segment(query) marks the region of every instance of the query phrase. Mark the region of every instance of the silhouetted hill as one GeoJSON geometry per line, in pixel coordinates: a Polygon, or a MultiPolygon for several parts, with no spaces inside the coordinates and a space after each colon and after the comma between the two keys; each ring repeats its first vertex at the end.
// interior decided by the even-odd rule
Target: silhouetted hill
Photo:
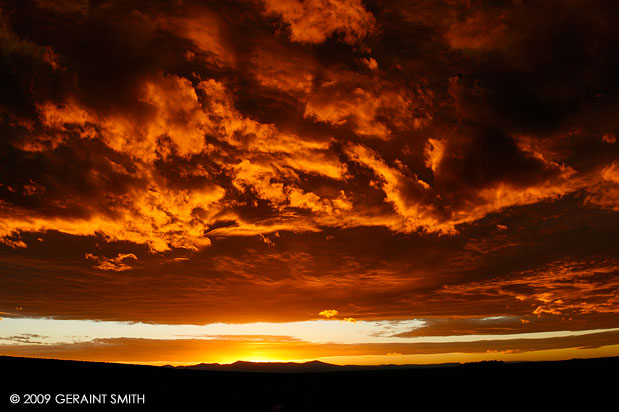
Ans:
{"type": "Polygon", "coordinates": [[[238,361],[231,364],[204,363],[188,366],[177,366],[176,369],[191,369],[198,370],[221,371],[252,372],[283,373],[327,372],[337,370],[338,366],[318,361],[314,361],[302,363],[288,362],[254,362],[238,361]]]}
{"type": "Polygon", "coordinates": [[[460,365],[459,363],[450,363],[427,365],[396,365],[392,364],[378,365],[336,365],[318,361],[311,361],[302,363],[290,362],[254,362],[238,361],[231,364],[203,363],[195,365],[170,367],[180,369],[187,369],[217,371],[255,372],[276,373],[304,373],[325,372],[348,371],[390,370],[397,369],[426,368],[448,367],[460,365]]]}
{"type": "Polygon", "coordinates": [[[157,409],[179,411],[308,411],[354,411],[483,410],[501,411],[510,410],[542,411],[571,410],[595,411],[600,410],[617,410],[616,391],[616,378],[619,367],[619,357],[555,362],[530,362],[518,363],[484,362],[444,367],[404,367],[367,370],[352,370],[318,362],[302,364],[254,364],[243,362],[223,366],[240,370],[202,370],[135,365],[7,357],[0,357],[0,373],[2,377],[0,410],[82,410],[86,409],[149,410],[157,409]],[[47,405],[23,405],[29,394],[50,394],[47,405]],[[89,404],[73,401],[82,397],[106,394],[106,404],[89,404]],[[131,393],[143,397],[145,403],[111,404],[111,400],[130,400],[131,393]],[[14,406],[9,401],[12,394],[20,395],[20,403],[14,406]],[[72,404],[56,404],[57,396],[61,400],[71,399],[72,404]],[[240,371],[256,367],[259,372],[240,371]],[[298,368],[308,368],[309,373],[300,372],[298,368]],[[333,368],[333,371],[317,371],[322,368],[333,368]],[[281,372],[286,368],[295,373],[281,372]],[[264,370],[270,367],[278,373],[264,370]]]}

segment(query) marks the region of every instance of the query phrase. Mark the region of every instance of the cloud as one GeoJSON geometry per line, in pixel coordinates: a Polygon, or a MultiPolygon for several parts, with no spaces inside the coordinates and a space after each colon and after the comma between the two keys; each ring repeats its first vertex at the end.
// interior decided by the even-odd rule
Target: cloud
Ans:
{"type": "Polygon", "coordinates": [[[226,38],[225,28],[216,14],[202,7],[194,7],[188,11],[186,7],[180,15],[168,14],[162,14],[158,16],[158,21],[162,29],[173,33],[180,38],[188,40],[193,44],[192,53],[197,53],[200,59],[206,63],[222,67],[234,66],[236,62],[236,58],[229,45],[226,38]]]}
{"type": "Polygon", "coordinates": [[[338,311],[333,309],[327,309],[320,312],[319,315],[329,319],[338,315],[338,311]]]}
{"type": "Polygon", "coordinates": [[[362,80],[371,81],[372,79],[358,78],[356,82],[350,80],[359,77],[352,73],[348,74],[339,74],[336,79],[323,82],[319,88],[313,92],[305,108],[304,116],[319,122],[325,122],[337,126],[349,126],[354,133],[361,137],[387,140],[392,137],[392,129],[399,127],[407,127],[406,122],[410,122],[409,128],[420,124],[425,119],[413,117],[412,108],[414,104],[409,96],[400,92],[378,87],[371,88],[362,80]]]}
{"type": "Polygon", "coordinates": [[[584,262],[555,262],[546,268],[527,271],[506,279],[496,279],[489,281],[459,286],[445,287],[447,293],[476,294],[491,296],[508,296],[518,301],[528,303],[534,307],[531,313],[539,317],[545,315],[561,315],[597,313],[616,313],[619,309],[616,304],[617,296],[612,291],[617,283],[617,276],[619,267],[615,261],[600,262],[595,268],[584,262]]]}
{"type": "Polygon", "coordinates": [[[14,249],[19,248],[27,248],[27,244],[22,240],[19,237],[19,235],[15,236],[15,234],[10,234],[12,235],[8,235],[1,237],[0,238],[0,243],[2,243],[14,249]],[[15,237],[12,240],[11,237],[15,237]]]}
{"type": "Polygon", "coordinates": [[[99,264],[93,267],[102,270],[119,272],[133,269],[128,265],[123,262],[124,259],[130,259],[137,260],[138,258],[132,253],[124,254],[120,253],[114,258],[107,258],[95,256],[89,253],[84,256],[88,260],[93,260],[99,264]]]}
{"type": "Polygon", "coordinates": [[[273,247],[275,246],[272,240],[263,235],[264,234],[259,234],[261,240],[267,245],[273,247]]]}
{"type": "Polygon", "coordinates": [[[342,34],[343,41],[347,43],[355,43],[367,35],[373,33],[375,22],[374,17],[363,6],[360,0],[313,0],[301,2],[296,0],[279,1],[264,0],[267,13],[280,15],[284,21],[290,25],[292,41],[312,43],[321,43],[334,33],[342,34]]]}
{"type": "MultiPolygon", "coordinates": [[[[188,5],[172,10],[160,5],[126,16],[121,4],[113,3],[109,8],[55,7],[43,2],[30,18],[41,23],[32,33],[17,33],[8,18],[3,18],[6,47],[55,56],[60,72],[38,58],[24,62],[46,76],[27,75],[15,84],[31,84],[14,92],[23,97],[23,112],[13,110],[9,127],[18,135],[6,150],[15,152],[15,167],[29,167],[33,172],[6,184],[8,206],[28,215],[42,212],[71,215],[57,222],[45,217],[12,219],[3,233],[55,229],[75,234],[105,233],[111,238],[146,243],[155,252],[177,247],[198,248],[211,244],[202,234],[220,219],[238,222],[230,234],[287,229],[310,231],[322,226],[351,227],[369,222],[405,232],[457,233],[456,226],[514,206],[555,199],[588,186],[614,184],[603,175],[587,176],[546,141],[522,135],[535,130],[516,128],[493,108],[502,89],[510,82],[469,66],[463,75],[436,72],[429,78],[422,69],[433,61],[415,63],[424,75],[408,85],[396,72],[415,59],[376,69],[392,50],[387,43],[381,55],[364,50],[334,66],[327,44],[315,53],[277,37],[261,15],[250,24],[247,16],[258,11],[250,6],[240,18],[255,31],[255,38],[244,46],[248,52],[241,56],[229,10],[188,5]],[[58,157],[83,156],[83,162],[75,166],[84,177],[66,183],[56,165],[58,157]],[[378,192],[369,198],[363,170],[350,171],[351,161],[368,168],[379,178],[371,187],[381,189],[392,210],[381,204],[378,192]],[[64,12],[76,15],[67,33],[82,31],[82,36],[45,36],[64,12]],[[89,27],[99,27],[112,38],[133,39],[117,51],[89,27]],[[96,207],[87,201],[87,189],[102,185],[107,194],[96,207]],[[100,46],[101,55],[79,54],[79,38],[100,46]],[[111,58],[119,70],[102,72],[101,56],[111,58]],[[116,224],[120,216],[135,222],[129,231],[116,224]],[[72,193],[70,204],[54,198],[58,192],[72,193]],[[52,93],[45,82],[57,82],[63,93],[52,93]],[[217,70],[234,71],[237,81],[217,70]],[[249,212],[249,206],[259,205],[260,213],[249,212]],[[104,156],[87,157],[98,149],[104,156]],[[100,84],[118,85],[106,90],[100,84]],[[165,52],[155,53],[163,43],[165,52]]],[[[265,13],[279,15],[290,24],[294,40],[322,43],[333,33],[342,33],[344,42],[355,43],[371,32],[385,43],[389,29],[374,24],[376,18],[356,2],[296,3],[265,3],[265,13]],[[306,27],[313,17],[325,24],[306,27]]],[[[521,19],[519,7],[497,7],[486,10],[464,10],[455,18],[449,17],[444,36],[435,39],[444,50],[436,56],[450,63],[456,40],[483,53],[489,52],[480,37],[496,38],[492,26],[497,17],[504,37],[514,35],[504,27],[521,19]]],[[[594,192],[586,204],[609,207],[613,200],[594,192]]],[[[422,12],[430,15],[425,25],[448,12],[441,6],[422,12]]],[[[523,45],[538,27],[526,25],[523,37],[513,40],[523,45]]],[[[388,10],[377,11],[378,18],[387,18],[388,10]]],[[[401,30],[414,23],[400,20],[401,30]]],[[[503,71],[506,61],[493,62],[503,71]]],[[[15,7],[13,19],[25,10],[15,7]]],[[[532,77],[525,66],[520,74],[532,77]]],[[[401,14],[410,19],[409,9],[401,14]]]]}
{"type": "Polygon", "coordinates": [[[497,359],[497,353],[525,355],[517,357],[510,356],[505,360],[531,360],[542,359],[546,356],[557,356],[557,350],[561,350],[558,355],[560,359],[589,356],[604,355],[616,348],[617,331],[575,336],[533,339],[517,339],[492,342],[486,341],[402,344],[359,344],[349,345],[327,344],[316,344],[283,340],[254,341],[241,338],[237,340],[225,339],[204,340],[180,339],[175,340],[122,338],[108,339],[98,339],[87,342],[46,345],[22,344],[0,346],[1,351],[10,356],[53,357],[62,359],[83,360],[96,359],[107,362],[167,363],[184,362],[198,363],[203,361],[208,362],[230,363],[240,360],[249,360],[254,359],[259,344],[261,354],[275,360],[324,358],[333,362],[339,360],[330,356],[334,353],[338,353],[350,364],[354,364],[360,360],[369,356],[398,356],[398,363],[440,362],[441,356],[458,351],[462,361],[486,359],[497,359]],[[478,358],[469,355],[486,355],[478,358]],[[205,354],[217,354],[206,358],[205,354]]]}
{"type": "Polygon", "coordinates": [[[253,53],[251,60],[252,64],[250,71],[255,77],[257,81],[261,86],[277,90],[288,94],[304,96],[311,92],[315,78],[319,75],[320,69],[319,64],[311,54],[288,46],[271,41],[265,40],[265,44],[261,44],[253,53]]]}
{"type": "Polygon", "coordinates": [[[43,340],[47,338],[47,336],[36,334],[24,333],[24,334],[2,337],[0,340],[12,342],[18,344],[41,344],[43,340]]]}
{"type": "Polygon", "coordinates": [[[612,210],[616,212],[619,211],[618,203],[619,201],[619,164],[615,162],[603,168],[600,173],[601,179],[586,189],[588,193],[584,200],[585,204],[612,210]]]}

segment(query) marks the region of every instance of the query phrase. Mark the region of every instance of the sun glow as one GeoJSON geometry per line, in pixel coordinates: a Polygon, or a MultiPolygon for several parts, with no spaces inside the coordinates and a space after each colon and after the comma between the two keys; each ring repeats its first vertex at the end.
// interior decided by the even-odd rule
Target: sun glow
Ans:
{"type": "Polygon", "coordinates": [[[521,360],[617,353],[619,341],[619,143],[617,139],[616,46],[607,39],[619,38],[608,1],[533,2],[503,1],[489,7],[478,1],[255,0],[234,2],[200,1],[0,1],[0,355],[158,364],[261,362],[319,359],[345,363],[417,363],[492,359],[521,360]]]}
{"type": "MultiPolygon", "coordinates": [[[[319,320],[302,322],[187,325],[177,325],[20,318],[5,318],[0,321],[0,348],[7,354],[47,357],[52,353],[71,359],[99,359],[109,361],[156,364],[215,363],[233,363],[237,361],[262,362],[284,362],[320,359],[334,363],[426,363],[486,359],[508,359],[519,360],[554,356],[545,342],[555,342],[562,347],[559,355],[597,353],[602,349],[586,351],[574,350],[583,342],[595,338],[598,345],[612,351],[617,341],[619,328],[591,330],[501,334],[432,336],[407,335],[426,324],[424,320],[345,321],[341,320],[319,320]]],[[[482,323],[505,321],[504,316],[477,320],[482,323]]]]}

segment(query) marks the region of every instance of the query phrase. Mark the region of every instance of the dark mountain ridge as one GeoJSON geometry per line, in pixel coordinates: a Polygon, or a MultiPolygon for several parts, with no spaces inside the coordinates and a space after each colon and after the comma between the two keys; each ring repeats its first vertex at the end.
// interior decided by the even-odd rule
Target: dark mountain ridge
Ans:
{"type": "Polygon", "coordinates": [[[405,364],[399,365],[393,364],[371,365],[337,365],[315,360],[306,362],[259,362],[237,361],[230,364],[208,363],[202,363],[194,365],[180,366],[175,366],[167,365],[164,367],[179,369],[205,370],[212,371],[229,371],[252,372],[281,373],[301,373],[324,372],[349,371],[391,370],[400,369],[423,368],[434,368],[451,367],[461,365],[460,363],[424,364],[405,364]]]}

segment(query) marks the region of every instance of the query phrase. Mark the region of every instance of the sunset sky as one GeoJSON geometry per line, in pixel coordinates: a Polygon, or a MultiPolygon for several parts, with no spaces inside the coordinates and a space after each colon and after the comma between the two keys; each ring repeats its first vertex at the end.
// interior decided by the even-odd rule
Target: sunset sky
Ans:
{"type": "Polygon", "coordinates": [[[320,360],[342,364],[467,362],[487,359],[542,360],[619,355],[619,25],[619,10],[614,1],[438,0],[393,1],[323,0],[144,1],[139,0],[0,0],[0,355],[123,362],[183,364],[205,362],[320,360]]]}

